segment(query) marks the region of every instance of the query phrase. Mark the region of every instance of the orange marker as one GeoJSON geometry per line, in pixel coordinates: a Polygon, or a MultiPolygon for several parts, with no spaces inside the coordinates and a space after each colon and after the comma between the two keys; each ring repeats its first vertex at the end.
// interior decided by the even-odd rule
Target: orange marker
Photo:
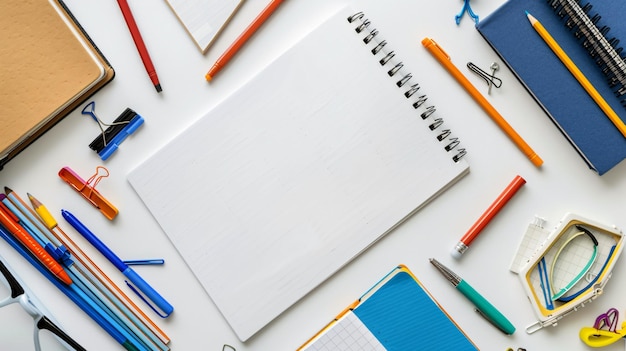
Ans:
{"type": "Polygon", "coordinates": [[[267,7],[263,10],[223,54],[218,59],[208,72],[205,77],[207,81],[211,81],[215,74],[223,68],[239,50],[243,45],[258,29],[270,16],[284,0],[271,0],[267,7]]]}
{"type": "Polygon", "coordinates": [[[527,181],[521,176],[517,175],[480,217],[472,226],[460,240],[454,248],[451,253],[453,257],[458,259],[469,247],[472,242],[496,215],[508,202],[527,181]]]}
{"type": "Polygon", "coordinates": [[[421,43],[457,81],[483,109],[492,119],[507,135],[535,166],[540,167],[544,162],[535,152],[508,123],[500,114],[476,88],[471,83],[452,62],[450,58],[440,46],[433,40],[429,38],[424,38],[421,43]]]}
{"type": "Polygon", "coordinates": [[[22,230],[17,223],[17,219],[13,217],[12,213],[5,205],[0,203],[0,223],[26,247],[45,267],[64,283],[68,285],[72,285],[72,280],[59,263],[53,259],[51,255],[30,235],[22,230]]]}

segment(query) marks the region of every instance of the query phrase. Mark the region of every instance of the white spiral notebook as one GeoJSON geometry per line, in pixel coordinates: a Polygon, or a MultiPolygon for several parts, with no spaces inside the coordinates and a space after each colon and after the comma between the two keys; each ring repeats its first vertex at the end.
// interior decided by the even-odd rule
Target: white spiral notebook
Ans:
{"type": "Polygon", "coordinates": [[[379,30],[365,16],[346,9],[331,17],[280,56],[241,88],[131,172],[127,178],[240,339],[245,341],[368,247],[409,217],[469,171],[459,139],[427,99],[425,90],[405,67],[393,52],[393,40],[384,36],[384,29],[379,30]],[[164,200],[162,190],[176,188],[164,200]]]}

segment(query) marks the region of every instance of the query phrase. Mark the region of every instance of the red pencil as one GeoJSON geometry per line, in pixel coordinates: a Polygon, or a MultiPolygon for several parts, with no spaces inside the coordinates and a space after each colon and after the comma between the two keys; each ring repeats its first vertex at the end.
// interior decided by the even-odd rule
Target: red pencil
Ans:
{"type": "Polygon", "coordinates": [[[271,0],[267,7],[263,10],[233,43],[217,60],[210,70],[208,72],[205,77],[207,81],[211,81],[215,74],[223,68],[239,50],[243,45],[274,12],[283,1],[284,0],[271,0]]]}
{"type": "Polygon", "coordinates": [[[130,32],[146,70],[157,92],[161,92],[162,90],[157,74],[139,30],[135,21],[130,8],[126,0],[117,0],[117,1],[130,32]]]}
{"type": "Polygon", "coordinates": [[[471,243],[493,218],[527,181],[518,174],[475,223],[460,240],[454,248],[451,253],[453,257],[458,258],[468,249],[471,243]]]}

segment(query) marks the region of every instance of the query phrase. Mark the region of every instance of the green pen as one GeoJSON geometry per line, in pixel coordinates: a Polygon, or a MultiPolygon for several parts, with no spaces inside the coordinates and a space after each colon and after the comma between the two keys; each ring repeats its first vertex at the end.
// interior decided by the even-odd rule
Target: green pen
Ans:
{"type": "Polygon", "coordinates": [[[511,322],[480,294],[459,276],[433,258],[429,260],[456,288],[458,290],[475,305],[477,311],[491,323],[507,335],[510,335],[514,333],[515,329],[511,322]]]}

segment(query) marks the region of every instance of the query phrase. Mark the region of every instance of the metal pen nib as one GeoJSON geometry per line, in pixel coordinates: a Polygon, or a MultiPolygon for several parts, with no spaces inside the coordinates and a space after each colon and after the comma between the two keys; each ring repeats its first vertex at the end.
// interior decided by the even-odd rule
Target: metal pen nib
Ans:
{"type": "Polygon", "coordinates": [[[433,258],[430,258],[429,260],[431,264],[437,268],[446,278],[449,281],[456,287],[461,281],[461,277],[456,274],[448,268],[433,258]]]}
{"type": "Polygon", "coordinates": [[[432,258],[428,259],[432,265],[439,270],[442,275],[460,292],[470,301],[473,303],[479,314],[507,335],[514,334],[515,328],[510,321],[489,302],[464,280],[459,276],[436,260],[432,258]]]}

